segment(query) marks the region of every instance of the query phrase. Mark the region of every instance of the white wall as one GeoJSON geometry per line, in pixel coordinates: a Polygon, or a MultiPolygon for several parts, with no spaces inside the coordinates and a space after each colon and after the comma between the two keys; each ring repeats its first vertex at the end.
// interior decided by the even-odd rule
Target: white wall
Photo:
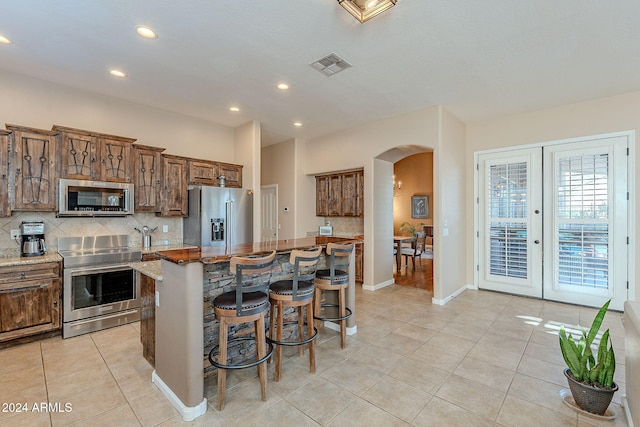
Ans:
{"type": "Polygon", "coordinates": [[[171,112],[47,82],[16,74],[0,71],[0,124],[8,123],[50,130],[54,124],[133,138],[137,138],[137,142],[141,144],[166,148],[165,153],[226,162],[235,163],[233,147],[233,128],[171,112]]]}
{"type": "Polygon", "coordinates": [[[261,169],[261,185],[278,184],[278,222],[280,226],[278,233],[279,240],[295,238],[295,217],[296,211],[295,198],[296,194],[295,190],[296,184],[296,166],[295,159],[296,143],[294,139],[262,148],[261,169]],[[284,211],[284,207],[288,208],[287,212],[284,211]]]}
{"type": "MultiPolygon", "coordinates": [[[[636,139],[640,133],[640,90],[620,95],[546,109],[475,123],[466,124],[467,134],[466,170],[473,170],[474,152],[483,150],[524,145],[620,131],[636,131],[636,139]]],[[[635,171],[635,180],[631,184],[631,198],[636,214],[635,222],[629,225],[632,243],[638,241],[639,220],[638,215],[640,203],[633,190],[639,188],[640,176],[637,172],[640,166],[640,157],[636,151],[635,163],[630,166],[635,171]]],[[[473,174],[469,173],[466,178],[467,205],[466,212],[466,222],[468,230],[473,230],[473,174]]],[[[640,282],[634,260],[629,263],[630,269],[634,270],[629,284],[635,288],[631,298],[640,294],[640,282]]],[[[467,259],[473,260],[473,233],[467,233],[467,259]]],[[[467,262],[466,279],[470,284],[473,280],[473,263],[467,262]]]]}

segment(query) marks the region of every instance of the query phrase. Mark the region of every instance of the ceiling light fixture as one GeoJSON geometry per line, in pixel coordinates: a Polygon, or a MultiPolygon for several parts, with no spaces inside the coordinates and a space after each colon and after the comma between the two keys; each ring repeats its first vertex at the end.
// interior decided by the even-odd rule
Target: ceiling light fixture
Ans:
{"type": "Polygon", "coordinates": [[[139,25],[140,26],[136,26],[136,32],[142,37],[148,39],[155,39],[158,37],[156,33],[151,29],[150,28],[145,26],[139,25]]]}
{"type": "Polygon", "coordinates": [[[5,44],[11,44],[11,41],[5,37],[0,35],[0,43],[5,44]]]}
{"type": "Polygon", "coordinates": [[[303,124],[300,122],[295,122],[292,124],[296,127],[302,127],[303,124]]]}
{"type": "Polygon", "coordinates": [[[238,107],[232,106],[234,107],[230,107],[229,110],[233,112],[238,112],[240,111],[239,107],[238,107]]]}
{"type": "Polygon", "coordinates": [[[285,90],[289,89],[289,88],[288,84],[284,83],[279,83],[277,86],[278,89],[281,90],[285,90]]]}
{"type": "Polygon", "coordinates": [[[111,75],[116,77],[123,78],[127,76],[125,73],[119,70],[115,69],[111,69],[109,72],[111,75]]]}
{"type": "Polygon", "coordinates": [[[360,22],[363,23],[394,6],[397,2],[397,0],[337,0],[339,4],[360,22]]]}

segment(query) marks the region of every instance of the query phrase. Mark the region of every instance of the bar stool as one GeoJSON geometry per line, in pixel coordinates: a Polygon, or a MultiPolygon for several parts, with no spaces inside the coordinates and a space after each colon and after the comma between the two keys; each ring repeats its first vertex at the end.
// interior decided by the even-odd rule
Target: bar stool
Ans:
{"type": "Polygon", "coordinates": [[[265,363],[271,356],[274,346],[266,341],[265,318],[269,306],[268,289],[271,276],[271,268],[276,254],[274,250],[269,255],[263,256],[231,257],[230,270],[235,276],[236,289],[223,293],[213,300],[214,312],[219,322],[219,344],[210,351],[208,357],[212,365],[218,368],[218,410],[223,410],[225,403],[226,375],[226,369],[242,369],[257,366],[261,386],[262,400],[267,401],[267,371],[265,363]],[[228,339],[229,325],[235,325],[254,321],[255,334],[256,356],[255,360],[244,360],[233,363],[227,363],[227,355],[228,345],[235,342],[253,340],[251,337],[242,336],[228,339]]]}
{"type": "Polygon", "coordinates": [[[344,348],[346,343],[346,321],[352,314],[352,310],[346,306],[345,295],[345,291],[349,283],[349,268],[350,256],[354,248],[354,243],[346,244],[328,243],[325,251],[330,258],[329,268],[316,271],[315,286],[315,311],[316,327],[320,327],[322,321],[336,321],[340,323],[341,343],[341,348],[344,348]],[[327,303],[325,294],[325,303],[321,303],[322,291],[338,291],[338,304],[327,303]],[[337,307],[339,316],[335,317],[320,316],[321,311],[321,307],[337,307]]]}
{"type": "Polygon", "coordinates": [[[275,381],[279,381],[281,376],[282,346],[299,346],[299,353],[301,357],[304,352],[304,345],[308,344],[310,372],[315,374],[315,340],[317,336],[317,328],[314,327],[313,306],[314,287],[313,280],[315,278],[317,265],[322,250],[321,246],[305,250],[292,250],[289,261],[293,268],[291,280],[280,280],[271,284],[269,290],[269,299],[271,304],[269,336],[268,340],[275,345],[275,381]],[[284,324],[297,324],[298,334],[296,341],[289,340],[283,341],[284,324]],[[284,322],[285,307],[297,307],[297,318],[293,321],[284,322]],[[305,322],[307,327],[306,338],[304,331],[305,322]],[[304,312],[306,308],[306,323],[304,319],[304,312]]]}

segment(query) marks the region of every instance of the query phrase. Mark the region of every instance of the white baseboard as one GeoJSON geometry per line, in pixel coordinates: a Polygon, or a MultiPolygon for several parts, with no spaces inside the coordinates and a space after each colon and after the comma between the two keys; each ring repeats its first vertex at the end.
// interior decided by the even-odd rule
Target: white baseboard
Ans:
{"type": "Polygon", "coordinates": [[[627,399],[626,395],[623,395],[621,399],[622,407],[624,408],[624,412],[626,417],[628,427],[634,427],[633,419],[632,419],[629,407],[629,403],[627,399]]]}
{"type": "Polygon", "coordinates": [[[450,301],[455,298],[467,289],[469,288],[468,285],[464,286],[456,291],[452,294],[443,299],[438,299],[432,298],[432,303],[438,305],[444,305],[450,301]]]}
{"type": "Polygon", "coordinates": [[[375,291],[391,285],[395,284],[394,280],[390,278],[390,280],[380,283],[373,285],[367,285],[363,284],[362,287],[364,290],[375,291]]]}
{"type": "Polygon", "coordinates": [[[164,382],[156,373],[155,369],[152,373],[152,381],[160,390],[179,413],[185,422],[189,422],[195,420],[196,418],[205,414],[207,410],[207,402],[206,397],[199,405],[192,407],[187,407],[164,382]]]}
{"type": "MultiPolygon", "coordinates": [[[[336,323],[329,321],[325,321],[323,325],[329,329],[340,332],[340,325],[336,323]]],[[[353,335],[357,333],[357,325],[354,325],[354,326],[346,328],[346,334],[349,335],[353,335]]]]}

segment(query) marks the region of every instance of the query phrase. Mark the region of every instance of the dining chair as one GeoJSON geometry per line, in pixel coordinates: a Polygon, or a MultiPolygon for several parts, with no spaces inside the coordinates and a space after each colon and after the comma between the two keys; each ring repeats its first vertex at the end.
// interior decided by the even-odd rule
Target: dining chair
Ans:
{"type": "MultiPolygon", "coordinates": [[[[421,261],[421,257],[425,250],[426,232],[415,232],[415,239],[411,242],[411,246],[401,247],[401,254],[405,259],[405,265],[408,269],[408,261],[410,257],[412,260],[412,267],[415,272],[416,258],[421,261]]],[[[422,269],[421,262],[420,267],[422,269]]]]}

